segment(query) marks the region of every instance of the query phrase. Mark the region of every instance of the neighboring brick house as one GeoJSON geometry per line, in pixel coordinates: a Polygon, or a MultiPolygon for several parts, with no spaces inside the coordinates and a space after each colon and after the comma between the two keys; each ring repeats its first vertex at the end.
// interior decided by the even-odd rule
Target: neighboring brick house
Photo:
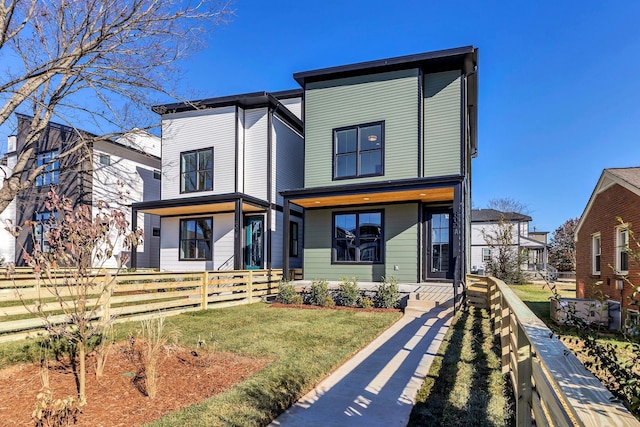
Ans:
{"type": "Polygon", "coordinates": [[[629,235],[629,229],[640,238],[640,166],[632,168],[613,168],[604,170],[579,221],[576,231],[576,266],[577,296],[581,298],[603,298],[621,302],[623,308],[638,310],[637,305],[632,305],[633,286],[623,281],[626,276],[636,285],[640,282],[640,266],[632,260],[626,249],[635,246],[629,235]]]}

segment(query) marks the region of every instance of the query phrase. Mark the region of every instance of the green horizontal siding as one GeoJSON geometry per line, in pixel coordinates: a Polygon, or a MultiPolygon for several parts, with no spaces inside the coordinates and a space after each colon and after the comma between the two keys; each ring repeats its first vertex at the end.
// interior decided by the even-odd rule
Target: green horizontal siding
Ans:
{"type": "Polygon", "coordinates": [[[418,228],[417,224],[418,214],[418,204],[405,204],[403,205],[369,206],[363,209],[348,208],[343,209],[309,210],[305,213],[304,258],[304,279],[309,280],[320,279],[333,280],[339,280],[344,277],[356,277],[360,282],[380,281],[381,276],[393,277],[402,282],[416,282],[418,277],[418,228]],[[331,265],[332,239],[332,213],[343,211],[372,210],[384,210],[385,263],[376,265],[331,265]],[[397,264],[398,270],[393,269],[397,264]]]}
{"type": "Polygon", "coordinates": [[[418,69],[413,69],[307,84],[305,96],[305,187],[312,187],[408,178],[418,177],[418,69]],[[372,122],[385,121],[384,168],[384,176],[332,181],[333,150],[332,130],[336,128],[372,122]]]}
{"type": "Polygon", "coordinates": [[[461,71],[448,71],[439,73],[425,74],[424,79],[424,98],[423,119],[424,139],[423,162],[423,173],[425,177],[432,177],[450,175],[459,175],[461,170],[461,71]]]}

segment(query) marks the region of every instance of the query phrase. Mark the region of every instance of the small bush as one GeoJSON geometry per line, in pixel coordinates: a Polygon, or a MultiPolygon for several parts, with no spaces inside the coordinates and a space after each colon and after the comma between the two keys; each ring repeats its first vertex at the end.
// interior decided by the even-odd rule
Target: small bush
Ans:
{"type": "Polygon", "coordinates": [[[275,301],[285,304],[301,304],[293,301],[296,300],[297,302],[297,297],[301,298],[296,291],[295,287],[291,282],[281,281],[279,287],[279,291],[275,301]]]}
{"type": "Polygon", "coordinates": [[[290,303],[290,304],[297,305],[302,305],[304,302],[302,296],[298,294],[297,294],[291,298],[290,303]]]}
{"type": "Polygon", "coordinates": [[[364,308],[372,308],[374,305],[374,303],[372,299],[367,297],[363,297],[360,301],[361,307],[364,308]]]}
{"type": "Polygon", "coordinates": [[[400,297],[399,288],[396,280],[392,276],[388,281],[382,276],[382,280],[376,287],[377,294],[376,295],[376,306],[383,308],[396,308],[398,304],[400,297]]]}
{"type": "Polygon", "coordinates": [[[328,288],[328,283],[326,280],[318,281],[314,280],[310,288],[309,295],[309,304],[319,306],[324,306],[329,295],[328,288]]]}
{"type": "Polygon", "coordinates": [[[350,280],[346,278],[341,279],[341,283],[338,290],[338,294],[340,305],[351,307],[356,307],[359,299],[359,295],[360,291],[355,276],[350,280]]]}
{"type": "Polygon", "coordinates": [[[331,296],[327,296],[324,301],[323,307],[334,307],[336,304],[334,300],[331,296]]]}

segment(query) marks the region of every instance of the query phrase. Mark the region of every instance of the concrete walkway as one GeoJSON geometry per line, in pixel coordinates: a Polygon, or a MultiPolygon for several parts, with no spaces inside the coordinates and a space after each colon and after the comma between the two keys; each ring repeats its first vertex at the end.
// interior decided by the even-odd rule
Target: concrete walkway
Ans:
{"type": "Polygon", "coordinates": [[[373,426],[406,426],[418,391],[429,370],[434,357],[451,322],[453,314],[453,308],[436,308],[424,313],[414,313],[406,314],[390,328],[325,379],[319,385],[271,423],[270,426],[302,427],[319,426],[373,426]]]}

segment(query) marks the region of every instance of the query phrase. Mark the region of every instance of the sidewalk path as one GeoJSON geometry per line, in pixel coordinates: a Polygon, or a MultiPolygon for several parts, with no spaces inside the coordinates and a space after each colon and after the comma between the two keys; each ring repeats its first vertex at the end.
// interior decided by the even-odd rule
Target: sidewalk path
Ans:
{"type": "Polygon", "coordinates": [[[376,427],[406,426],[417,394],[446,332],[450,325],[453,314],[453,308],[436,309],[423,313],[406,314],[396,323],[325,379],[319,385],[271,423],[271,427],[352,426],[376,427]]]}

